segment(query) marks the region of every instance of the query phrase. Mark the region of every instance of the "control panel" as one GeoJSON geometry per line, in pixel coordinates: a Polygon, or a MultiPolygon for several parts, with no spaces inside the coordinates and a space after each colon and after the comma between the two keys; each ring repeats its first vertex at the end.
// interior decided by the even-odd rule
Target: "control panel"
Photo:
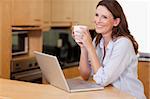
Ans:
{"type": "Polygon", "coordinates": [[[35,57],[31,57],[33,58],[25,58],[21,59],[23,58],[17,59],[13,59],[11,62],[11,79],[23,81],[38,83],[42,83],[42,74],[37,62],[35,57]]]}
{"type": "Polygon", "coordinates": [[[14,73],[28,70],[39,68],[38,64],[35,58],[29,58],[25,59],[21,59],[13,60],[11,62],[11,73],[14,73]]]}

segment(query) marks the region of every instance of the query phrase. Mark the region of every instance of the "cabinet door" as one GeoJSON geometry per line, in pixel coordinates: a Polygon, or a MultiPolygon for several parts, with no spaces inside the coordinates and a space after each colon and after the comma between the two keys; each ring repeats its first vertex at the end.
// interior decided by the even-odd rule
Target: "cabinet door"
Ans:
{"type": "MultiPolygon", "coordinates": [[[[30,4],[31,8],[28,10],[32,11],[30,12],[31,14],[31,22],[33,22],[34,25],[36,25],[40,26],[42,23],[43,11],[42,6],[43,0],[30,0],[30,4]]],[[[31,23],[31,24],[32,24],[33,23],[31,23]]]]}
{"type": "Polygon", "coordinates": [[[63,69],[63,74],[64,72],[65,78],[69,79],[70,78],[72,78],[79,77],[80,75],[78,68],[78,66],[73,66],[75,67],[71,67],[69,68],[63,69]]]}
{"type": "Polygon", "coordinates": [[[70,25],[72,21],[72,0],[52,0],[51,3],[52,3],[51,6],[51,15],[52,15],[51,19],[52,25],[61,25],[59,26],[64,25],[70,25]]]}
{"type": "Polygon", "coordinates": [[[139,78],[142,82],[144,86],[144,91],[147,98],[150,99],[150,62],[139,62],[138,65],[138,76],[139,78]]]}
{"type": "Polygon", "coordinates": [[[43,14],[43,18],[42,16],[43,20],[41,21],[43,21],[42,28],[43,31],[48,31],[50,29],[51,21],[51,0],[43,0],[43,6],[42,4],[43,14]]]}
{"type": "Polygon", "coordinates": [[[95,28],[94,27],[94,23],[93,23],[96,7],[97,4],[99,0],[74,0],[73,7],[73,20],[74,24],[81,24],[86,25],[91,29],[95,28]]]}
{"type": "Polygon", "coordinates": [[[12,0],[12,12],[11,10],[12,14],[12,25],[16,26],[19,25],[39,25],[41,24],[42,12],[42,8],[41,3],[42,5],[42,0],[12,0]]]}

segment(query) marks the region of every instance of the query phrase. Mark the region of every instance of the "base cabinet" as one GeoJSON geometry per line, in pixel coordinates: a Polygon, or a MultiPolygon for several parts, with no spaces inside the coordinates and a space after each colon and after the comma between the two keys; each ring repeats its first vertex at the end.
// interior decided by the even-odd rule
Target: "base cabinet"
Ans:
{"type": "Polygon", "coordinates": [[[140,61],[138,65],[138,74],[139,78],[142,82],[144,86],[144,91],[147,98],[148,99],[150,99],[150,62],[144,62],[140,61]]]}
{"type": "Polygon", "coordinates": [[[80,76],[79,69],[78,71],[78,66],[74,66],[76,67],[72,67],[64,69],[63,68],[63,72],[66,78],[73,78],[79,76],[80,76]]]}

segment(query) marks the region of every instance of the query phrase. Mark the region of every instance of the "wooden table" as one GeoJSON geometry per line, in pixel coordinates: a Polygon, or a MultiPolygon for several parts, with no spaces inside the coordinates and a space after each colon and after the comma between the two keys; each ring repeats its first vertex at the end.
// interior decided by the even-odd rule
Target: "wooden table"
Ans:
{"type": "Polygon", "coordinates": [[[3,79],[0,78],[0,99],[136,99],[132,96],[130,96],[130,95],[120,91],[117,89],[111,86],[106,87],[104,90],[98,91],[80,92],[73,93],[69,93],[65,91],[52,86],[48,84],[38,84],[26,82],[17,81],[13,80],[3,79]]]}

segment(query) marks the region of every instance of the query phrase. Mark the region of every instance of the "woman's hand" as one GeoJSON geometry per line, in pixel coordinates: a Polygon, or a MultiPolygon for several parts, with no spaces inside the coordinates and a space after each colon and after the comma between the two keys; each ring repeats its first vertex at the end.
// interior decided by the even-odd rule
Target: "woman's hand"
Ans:
{"type": "MultiPolygon", "coordinates": [[[[82,29],[82,32],[80,36],[78,33],[74,33],[74,31],[73,31],[72,32],[72,36],[73,38],[79,46],[80,46],[81,50],[87,50],[92,47],[92,39],[88,29],[86,28],[79,27],[82,29]]],[[[72,29],[73,30],[73,27],[72,29]]]]}
{"type": "MultiPolygon", "coordinates": [[[[72,36],[75,41],[81,41],[81,37],[80,37],[77,35],[72,31],[72,36]]],[[[83,48],[84,47],[82,42],[75,42],[81,47],[79,48],[83,48]]]]}
{"type": "Polygon", "coordinates": [[[92,39],[90,33],[86,31],[83,33],[82,42],[83,44],[87,50],[88,55],[91,65],[93,69],[93,70],[95,74],[101,66],[101,62],[100,64],[99,59],[96,53],[96,50],[92,43],[92,39]]]}
{"type": "Polygon", "coordinates": [[[89,31],[84,29],[84,32],[82,34],[82,40],[81,40],[83,45],[87,48],[85,49],[88,49],[92,47],[93,46],[92,41],[91,35],[90,35],[89,31]]]}

